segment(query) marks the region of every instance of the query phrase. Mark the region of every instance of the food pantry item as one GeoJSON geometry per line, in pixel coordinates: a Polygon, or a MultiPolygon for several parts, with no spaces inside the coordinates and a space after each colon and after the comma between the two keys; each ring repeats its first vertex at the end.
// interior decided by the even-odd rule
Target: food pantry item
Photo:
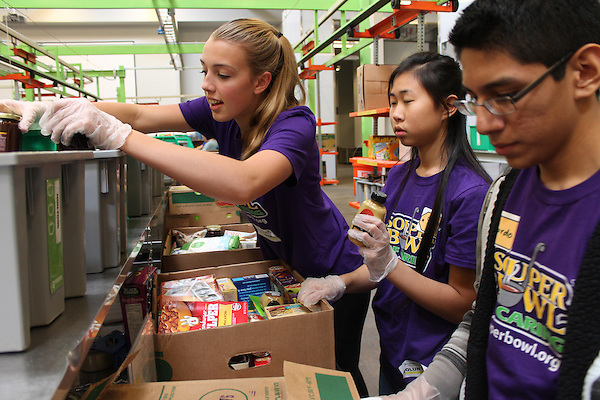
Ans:
{"type": "Polygon", "coordinates": [[[185,244],[190,242],[195,239],[205,237],[207,233],[207,229],[203,229],[190,234],[181,231],[176,229],[171,230],[172,242],[175,243],[176,247],[181,247],[185,244]]]}
{"type": "Polygon", "coordinates": [[[276,291],[266,291],[261,295],[260,300],[261,305],[264,307],[284,304],[284,298],[282,294],[280,292],[276,291]]]}
{"type": "Polygon", "coordinates": [[[292,303],[297,302],[297,295],[300,289],[301,284],[285,267],[281,266],[270,266],[268,272],[268,273],[276,288],[283,294],[285,298],[287,303],[292,303]]]}
{"type": "Polygon", "coordinates": [[[214,275],[207,275],[198,277],[167,281],[163,282],[161,286],[161,301],[203,301],[207,302],[212,301],[224,301],[223,297],[217,285],[214,275]]]}
{"type": "Polygon", "coordinates": [[[57,150],[61,151],[72,150],[95,150],[95,148],[90,141],[85,135],[80,133],[74,134],[70,143],[68,146],[61,143],[57,143],[57,150]]]}
{"type": "Polygon", "coordinates": [[[280,305],[265,307],[265,312],[268,319],[283,317],[309,313],[312,311],[307,308],[299,303],[289,304],[280,305]]]}
{"type": "Polygon", "coordinates": [[[193,253],[207,252],[229,250],[240,248],[240,241],[239,236],[221,236],[219,237],[208,237],[196,238],[189,242],[184,244],[179,248],[174,248],[170,255],[193,253]]]}
{"type": "MultiPolygon", "coordinates": [[[[383,221],[386,216],[386,209],[384,205],[388,195],[380,191],[376,190],[371,193],[371,198],[364,201],[360,206],[356,214],[365,214],[377,217],[383,221]]],[[[350,241],[360,247],[364,247],[363,243],[349,236],[350,241]]],[[[360,230],[352,224],[351,229],[355,229],[360,230]]]]}
{"type": "Polygon", "coordinates": [[[248,306],[246,302],[197,302],[165,301],[162,305],[158,329],[158,333],[167,333],[182,332],[212,328],[231,325],[248,322],[248,306]]]}
{"type": "Polygon", "coordinates": [[[19,115],[10,113],[0,113],[0,152],[12,152],[19,151],[21,146],[21,139],[22,135],[18,127],[18,123],[21,118],[19,115]]]}
{"type": "Polygon", "coordinates": [[[257,274],[231,278],[237,289],[238,299],[240,301],[249,301],[249,295],[261,296],[264,292],[272,290],[270,277],[266,274],[257,274]]]}
{"type": "Polygon", "coordinates": [[[233,283],[230,278],[224,277],[226,278],[220,278],[216,279],[219,289],[225,301],[238,301],[237,289],[233,283]]]}

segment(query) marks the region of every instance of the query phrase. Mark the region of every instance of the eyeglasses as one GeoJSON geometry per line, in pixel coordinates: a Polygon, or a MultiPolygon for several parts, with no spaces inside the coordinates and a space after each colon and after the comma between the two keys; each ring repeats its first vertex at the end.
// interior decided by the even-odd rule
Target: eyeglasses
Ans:
{"type": "Polygon", "coordinates": [[[541,83],[545,78],[562,64],[569,60],[574,53],[569,53],[551,66],[537,79],[531,83],[514,95],[505,95],[486,100],[481,103],[477,103],[475,99],[462,100],[458,100],[452,103],[461,114],[468,116],[472,116],[476,115],[476,107],[483,106],[492,114],[500,116],[514,113],[517,109],[515,103],[521,99],[541,83]]]}

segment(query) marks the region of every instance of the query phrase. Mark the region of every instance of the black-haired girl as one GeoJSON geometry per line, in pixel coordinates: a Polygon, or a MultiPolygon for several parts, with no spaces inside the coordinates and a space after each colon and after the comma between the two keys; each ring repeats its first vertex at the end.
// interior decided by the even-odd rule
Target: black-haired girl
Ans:
{"type": "Polygon", "coordinates": [[[453,102],[464,97],[460,67],[452,58],[434,53],[417,53],[404,60],[394,71],[389,79],[390,119],[395,134],[403,144],[412,148],[411,160],[391,169],[383,190],[387,195],[387,214],[385,223],[375,217],[362,214],[356,216],[352,223],[363,230],[350,229],[349,235],[365,244],[360,250],[366,264],[354,272],[339,276],[306,280],[299,298],[309,304],[321,297],[331,297],[331,291],[343,286],[334,283],[341,281],[349,292],[359,292],[377,287],[373,307],[380,338],[380,395],[396,393],[420,374],[446,342],[474,300],[475,256],[478,215],[491,180],[473,154],[466,137],[464,116],[453,106],[453,102]]]}

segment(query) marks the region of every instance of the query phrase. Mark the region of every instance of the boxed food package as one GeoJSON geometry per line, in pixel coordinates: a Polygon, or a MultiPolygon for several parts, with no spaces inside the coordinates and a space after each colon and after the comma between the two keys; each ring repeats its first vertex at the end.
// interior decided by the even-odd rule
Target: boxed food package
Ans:
{"type": "Polygon", "coordinates": [[[308,313],[313,312],[301,304],[297,303],[294,304],[289,304],[277,305],[265,307],[265,311],[268,319],[290,316],[299,315],[308,313]]]}
{"type": "Polygon", "coordinates": [[[152,287],[154,280],[154,275],[157,269],[156,267],[148,266],[142,266],[134,269],[126,278],[119,293],[119,297],[123,319],[125,336],[129,347],[133,341],[137,336],[142,326],[144,319],[151,309],[152,291],[152,287]]]}
{"type": "MultiPolygon", "coordinates": [[[[206,226],[199,226],[197,227],[180,227],[170,229],[164,241],[163,250],[162,263],[161,268],[163,272],[169,272],[230,264],[263,260],[262,254],[259,248],[241,248],[230,250],[223,250],[199,253],[176,254],[172,254],[173,250],[176,246],[173,233],[176,231],[190,236],[197,232],[204,230],[206,226]]],[[[228,231],[244,232],[251,234],[256,232],[253,225],[249,223],[243,224],[228,224],[220,225],[222,234],[228,231]]]]}
{"type": "MultiPolygon", "coordinates": [[[[333,309],[326,301],[321,301],[319,311],[294,315],[287,318],[264,319],[249,323],[240,323],[229,326],[221,326],[210,329],[154,335],[157,372],[160,380],[169,381],[174,380],[219,379],[261,377],[274,377],[282,375],[284,360],[331,369],[335,368],[333,313],[333,309]],[[269,364],[235,370],[230,364],[242,354],[267,353],[271,356],[269,364]]],[[[289,268],[280,260],[261,261],[158,274],[156,276],[156,288],[164,281],[210,275],[214,275],[215,279],[267,274],[269,267],[279,265],[289,268]]],[[[290,273],[300,282],[303,278],[290,268],[290,273]]]]}
{"type": "Polygon", "coordinates": [[[280,265],[269,267],[268,273],[278,291],[285,296],[287,303],[292,303],[297,302],[297,296],[300,289],[301,283],[288,269],[280,265]]]}
{"type": "Polygon", "coordinates": [[[238,300],[248,302],[250,295],[261,296],[264,292],[272,290],[271,280],[266,272],[261,274],[255,274],[231,278],[231,280],[237,289],[238,300]]]}
{"type": "Polygon", "coordinates": [[[231,278],[226,277],[224,278],[220,278],[216,279],[218,287],[222,294],[225,301],[238,301],[238,297],[237,290],[236,286],[232,282],[231,278]]]}
{"type": "Polygon", "coordinates": [[[368,143],[369,154],[369,158],[381,160],[397,161],[399,156],[399,145],[400,143],[398,137],[384,136],[370,136],[368,143]]]}
{"type": "Polygon", "coordinates": [[[359,66],[357,69],[358,95],[358,105],[359,111],[370,110],[389,107],[388,82],[391,74],[398,65],[387,65],[365,64],[359,66]]]}
{"type": "Polygon", "coordinates": [[[216,278],[212,275],[206,275],[193,278],[185,278],[161,282],[159,302],[160,304],[158,334],[164,333],[183,332],[195,330],[212,328],[248,322],[248,303],[244,301],[225,301],[216,278]]]}

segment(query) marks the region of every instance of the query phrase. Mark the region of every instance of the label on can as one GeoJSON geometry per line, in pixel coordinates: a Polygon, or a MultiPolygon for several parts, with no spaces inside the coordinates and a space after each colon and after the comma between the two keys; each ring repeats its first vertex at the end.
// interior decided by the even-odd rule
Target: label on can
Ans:
{"type": "Polygon", "coordinates": [[[0,132],[0,152],[4,152],[6,151],[7,137],[7,133],[5,132],[0,132]]]}

